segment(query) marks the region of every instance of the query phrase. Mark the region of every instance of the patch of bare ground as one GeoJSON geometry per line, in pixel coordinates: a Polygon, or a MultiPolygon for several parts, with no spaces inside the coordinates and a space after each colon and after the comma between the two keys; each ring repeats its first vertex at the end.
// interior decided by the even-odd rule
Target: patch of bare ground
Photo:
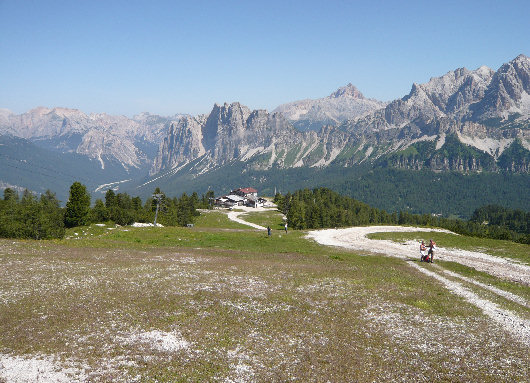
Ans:
{"type": "Polygon", "coordinates": [[[447,293],[439,283],[397,259],[360,257],[349,253],[331,260],[324,247],[321,254],[243,254],[233,251],[160,248],[144,250],[71,248],[50,244],[40,250],[0,241],[0,289],[3,298],[0,302],[0,380],[23,382],[11,374],[32,363],[39,365],[31,377],[43,380],[55,373],[48,381],[60,381],[65,377],[72,381],[110,382],[160,381],[283,382],[353,381],[357,382],[434,381],[506,382],[523,381],[528,377],[528,347],[517,342],[497,324],[480,315],[480,311],[464,299],[447,293]]]}

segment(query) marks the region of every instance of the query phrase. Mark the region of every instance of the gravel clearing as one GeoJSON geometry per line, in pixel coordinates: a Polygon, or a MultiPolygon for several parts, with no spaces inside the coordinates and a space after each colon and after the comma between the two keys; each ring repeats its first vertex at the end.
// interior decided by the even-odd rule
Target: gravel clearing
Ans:
{"type": "Polygon", "coordinates": [[[13,383],[29,383],[40,382],[55,383],[82,382],[86,380],[86,376],[81,371],[74,368],[62,368],[53,358],[46,356],[41,356],[29,358],[18,356],[0,355],[0,382],[3,378],[6,382],[13,383]]]}
{"type": "Polygon", "coordinates": [[[132,344],[140,343],[146,345],[155,350],[165,352],[175,352],[188,349],[190,346],[190,342],[186,341],[179,332],[165,332],[157,330],[153,330],[148,332],[138,332],[125,337],[119,337],[118,339],[121,343],[132,344]]]}
{"type": "MultiPolygon", "coordinates": [[[[368,227],[356,227],[344,229],[333,229],[314,231],[309,232],[307,237],[321,244],[326,245],[383,254],[409,260],[419,254],[418,245],[414,240],[401,244],[385,240],[373,240],[366,237],[368,234],[380,232],[408,232],[421,231],[430,232],[434,231],[449,232],[445,230],[395,226],[372,226],[368,227]]],[[[495,321],[518,340],[524,344],[530,346],[530,321],[520,318],[515,314],[500,307],[491,301],[481,298],[461,284],[450,280],[413,262],[408,263],[417,270],[442,283],[448,290],[481,309],[483,313],[495,321]]],[[[504,258],[495,257],[482,253],[451,249],[437,248],[435,258],[459,263],[496,276],[525,284],[530,286],[530,267],[515,262],[504,258]]],[[[504,291],[500,293],[488,286],[487,289],[515,302],[527,306],[528,302],[520,297],[504,291]]],[[[469,279],[449,271],[448,275],[470,282],[469,279]]],[[[477,285],[484,285],[479,282],[473,281],[477,285]]]]}

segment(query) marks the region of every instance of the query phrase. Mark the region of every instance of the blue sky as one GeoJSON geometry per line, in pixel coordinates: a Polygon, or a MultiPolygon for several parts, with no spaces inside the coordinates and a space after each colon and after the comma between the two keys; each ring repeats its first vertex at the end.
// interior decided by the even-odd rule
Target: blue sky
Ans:
{"type": "Polygon", "coordinates": [[[495,70],[521,53],[530,55],[530,1],[376,1],[229,1],[52,1],[0,0],[0,107],[21,113],[37,106],[78,108],[86,112],[103,112],[130,116],[143,111],[166,115],[178,113],[208,113],[214,103],[239,101],[253,109],[272,109],[283,103],[300,99],[323,97],[351,81],[366,96],[388,101],[407,95],[413,82],[421,83],[459,67],[474,69],[484,64],[495,70]]]}

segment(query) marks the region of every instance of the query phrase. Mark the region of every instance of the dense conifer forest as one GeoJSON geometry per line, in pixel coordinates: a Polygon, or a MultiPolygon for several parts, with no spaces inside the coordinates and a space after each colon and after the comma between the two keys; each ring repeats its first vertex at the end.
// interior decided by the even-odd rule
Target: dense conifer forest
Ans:
{"type": "Polygon", "coordinates": [[[53,192],[48,191],[39,197],[27,190],[20,197],[17,192],[10,188],[5,188],[3,199],[0,199],[0,237],[9,238],[48,239],[64,237],[66,228],[81,226],[93,223],[112,222],[121,225],[129,225],[135,222],[146,223],[153,223],[157,214],[157,222],[165,226],[184,226],[193,222],[195,217],[199,215],[198,208],[209,208],[213,190],[200,197],[195,193],[188,195],[184,192],[180,197],[168,198],[158,187],[154,192],[160,199],[150,198],[144,202],[138,197],[132,197],[125,193],[116,193],[112,190],[106,191],[105,200],[99,199],[91,207],[91,197],[87,191],[86,186],[78,182],[74,182],[70,188],[69,197],[65,208],[61,208],[60,203],[53,192]],[[157,202],[159,211],[156,215],[157,202]]]}
{"type": "MultiPolygon", "coordinates": [[[[366,203],[374,207],[390,212],[406,211],[414,214],[435,213],[447,217],[453,216],[468,220],[476,209],[489,204],[495,204],[514,209],[527,210],[530,206],[530,175],[487,172],[476,173],[436,172],[427,169],[419,170],[399,169],[391,167],[385,160],[375,167],[365,164],[350,168],[342,166],[331,166],[324,168],[308,168],[304,167],[287,169],[274,168],[267,170],[255,170],[246,167],[241,163],[227,165],[214,172],[208,172],[200,177],[194,177],[191,172],[192,163],[182,169],[181,174],[167,180],[161,179],[160,186],[165,190],[179,190],[187,192],[212,190],[231,190],[234,186],[252,185],[259,190],[261,195],[273,196],[277,190],[283,194],[306,188],[310,189],[324,187],[366,203]]],[[[147,197],[153,191],[149,189],[142,196],[147,197]]],[[[143,188],[138,188],[138,194],[144,192],[143,188]]]]}
{"type": "Polygon", "coordinates": [[[311,229],[380,224],[414,225],[445,228],[460,234],[482,237],[511,240],[524,243],[530,243],[530,213],[491,205],[476,209],[471,220],[452,219],[426,214],[414,214],[404,211],[389,213],[384,210],[375,208],[349,197],[343,196],[327,188],[305,189],[283,195],[278,193],[275,198],[278,207],[287,217],[289,226],[295,229],[311,229]]]}

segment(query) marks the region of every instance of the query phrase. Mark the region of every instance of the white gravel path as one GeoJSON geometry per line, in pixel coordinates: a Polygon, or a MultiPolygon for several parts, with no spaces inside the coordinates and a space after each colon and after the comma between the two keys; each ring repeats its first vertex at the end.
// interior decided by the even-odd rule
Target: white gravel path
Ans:
{"type": "Polygon", "coordinates": [[[244,210],[242,211],[228,211],[228,218],[233,221],[245,225],[261,230],[267,230],[267,228],[244,220],[238,217],[240,216],[238,215],[245,214],[248,212],[256,212],[271,211],[276,211],[275,207],[271,208],[261,207],[256,208],[240,206],[236,208],[239,210],[244,210]]]}
{"type": "Polygon", "coordinates": [[[409,262],[410,265],[425,274],[439,281],[451,292],[463,298],[470,303],[480,308],[483,312],[486,315],[503,327],[507,331],[511,333],[514,337],[526,345],[530,346],[530,321],[519,317],[514,313],[508,310],[504,310],[494,303],[479,296],[459,283],[450,280],[436,273],[419,266],[415,263],[409,262]]]}
{"type": "Polygon", "coordinates": [[[500,289],[493,286],[482,283],[471,278],[466,277],[453,272],[449,270],[443,270],[445,274],[465,281],[476,285],[482,288],[490,291],[504,298],[512,301],[528,308],[530,308],[530,302],[523,298],[519,296],[509,292],[500,289]]]}
{"type": "MultiPolygon", "coordinates": [[[[368,227],[358,227],[343,229],[333,229],[314,231],[309,232],[307,237],[312,239],[321,244],[383,254],[404,259],[419,258],[419,244],[414,241],[409,241],[401,244],[385,240],[372,240],[365,236],[371,233],[383,232],[448,231],[443,230],[396,226],[372,226],[368,227]]],[[[530,346],[530,321],[522,318],[512,312],[501,308],[493,302],[480,297],[460,283],[450,280],[413,262],[408,263],[419,271],[439,281],[451,292],[460,296],[470,303],[480,308],[487,315],[524,344],[530,346]]],[[[435,259],[442,259],[457,262],[494,275],[530,285],[530,267],[515,262],[511,260],[492,256],[484,253],[464,251],[463,250],[438,248],[435,252],[435,259]]],[[[513,301],[528,307],[528,302],[517,295],[488,286],[487,289],[513,301]]],[[[483,287],[481,283],[448,271],[447,274],[483,287]]]]}
{"type": "MultiPolygon", "coordinates": [[[[367,227],[358,227],[312,231],[308,232],[308,237],[321,244],[341,247],[375,253],[380,253],[390,256],[406,259],[412,258],[419,259],[419,243],[412,241],[401,243],[384,240],[369,240],[366,235],[379,232],[414,232],[418,231],[429,232],[450,232],[446,230],[396,226],[369,226],[367,227]]],[[[493,275],[502,278],[525,284],[530,286],[530,266],[524,265],[510,259],[492,256],[484,253],[455,249],[448,249],[441,247],[436,247],[434,260],[440,259],[459,263],[493,275]]]]}
{"type": "Polygon", "coordinates": [[[233,221],[238,223],[262,230],[266,230],[266,228],[262,226],[252,223],[246,221],[238,217],[240,215],[246,213],[244,212],[238,212],[232,211],[228,213],[228,218],[233,221]]]}

